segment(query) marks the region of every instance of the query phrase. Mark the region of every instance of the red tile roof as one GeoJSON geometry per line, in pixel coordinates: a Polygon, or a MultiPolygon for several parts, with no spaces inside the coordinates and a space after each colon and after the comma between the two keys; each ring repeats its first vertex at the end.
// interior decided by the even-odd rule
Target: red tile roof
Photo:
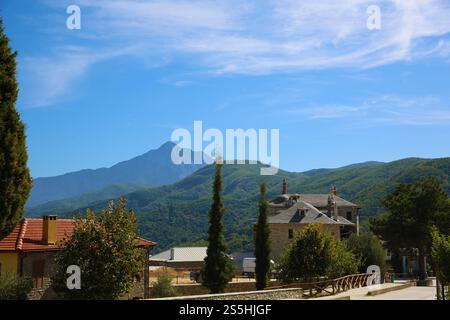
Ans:
{"type": "MultiPolygon", "coordinates": [[[[73,231],[75,220],[71,219],[56,219],[57,225],[56,229],[57,235],[57,244],[53,245],[46,244],[43,240],[43,219],[29,218],[24,218],[7,237],[0,241],[0,251],[38,251],[59,250],[63,247],[58,243],[66,237],[70,237],[73,231]]],[[[138,238],[138,247],[153,246],[157,244],[157,243],[141,238],[138,238]]]]}

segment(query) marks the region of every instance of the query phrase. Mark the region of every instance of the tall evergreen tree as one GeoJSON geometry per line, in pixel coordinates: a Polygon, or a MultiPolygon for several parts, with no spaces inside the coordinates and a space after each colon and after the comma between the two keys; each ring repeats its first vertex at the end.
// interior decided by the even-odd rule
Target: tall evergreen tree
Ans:
{"type": "Polygon", "coordinates": [[[387,247],[393,250],[401,248],[418,248],[419,252],[418,263],[419,261],[419,277],[421,281],[427,278],[426,262],[426,258],[430,253],[432,243],[431,228],[435,227],[441,232],[446,233],[450,228],[450,200],[445,192],[441,187],[438,181],[433,177],[426,177],[412,184],[404,184],[400,185],[389,195],[384,199],[383,203],[388,212],[384,215],[370,219],[371,228],[374,233],[381,236],[386,243],[387,247]]]}
{"type": "Polygon", "coordinates": [[[9,46],[9,41],[3,30],[2,21],[0,17],[0,239],[2,239],[12,231],[19,221],[23,214],[25,204],[28,198],[31,188],[31,180],[29,170],[27,166],[27,157],[25,132],[25,128],[15,107],[15,103],[18,95],[18,86],[16,78],[16,60],[17,52],[13,52],[9,46]]]}
{"type": "Polygon", "coordinates": [[[215,168],[215,174],[213,186],[213,202],[209,214],[209,221],[207,257],[205,259],[205,264],[201,274],[202,284],[209,289],[211,293],[223,293],[227,284],[232,280],[234,269],[230,258],[225,252],[227,248],[223,233],[224,227],[222,221],[225,210],[222,198],[222,164],[217,161],[215,168]]]}
{"type": "Polygon", "coordinates": [[[260,187],[259,213],[255,236],[255,249],[254,253],[256,258],[256,265],[255,269],[256,281],[256,288],[259,290],[263,290],[267,286],[270,279],[270,228],[268,222],[268,207],[265,195],[266,191],[266,186],[264,182],[261,182],[260,187]]]}

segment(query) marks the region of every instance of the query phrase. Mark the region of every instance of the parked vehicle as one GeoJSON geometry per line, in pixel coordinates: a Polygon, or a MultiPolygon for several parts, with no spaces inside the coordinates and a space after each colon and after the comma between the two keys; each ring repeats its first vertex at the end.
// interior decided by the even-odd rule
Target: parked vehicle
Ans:
{"type": "MultiPolygon", "coordinates": [[[[243,261],[242,269],[242,273],[244,276],[253,277],[255,276],[256,260],[256,258],[244,258],[243,261]]],[[[276,270],[276,266],[274,261],[270,259],[271,267],[271,276],[273,277],[277,274],[276,270]]]]}
{"type": "Polygon", "coordinates": [[[256,259],[257,258],[245,258],[243,259],[242,272],[244,276],[246,276],[253,277],[255,273],[256,259]]]}

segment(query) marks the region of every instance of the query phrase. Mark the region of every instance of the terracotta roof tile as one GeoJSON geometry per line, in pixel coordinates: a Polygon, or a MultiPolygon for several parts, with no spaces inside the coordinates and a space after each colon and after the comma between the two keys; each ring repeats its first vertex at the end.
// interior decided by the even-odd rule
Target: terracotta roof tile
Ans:
{"type": "MultiPolygon", "coordinates": [[[[57,243],[53,245],[46,244],[43,240],[43,219],[24,218],[20,222],[10,234],[2,240],[0,242],[0,251],[38,251],[59,250],[62,248],[60,243],[66,236],[70,237],[74,228],[75,220],[71,219],[56,219],[57,225],[56,231],[57,233],[57,243]]],[[[157,244],[157,243],[138,237],[138,247],[153,246],[157,244]]]]}
{"type": "Polygon", "coordinates": [[[153,246],[157,245],[157,243],[149,240],[147,240],[143,238],[138,237],[138,246],[141,247],[153,246]]]}
{"type": "Polygon", "coordinates": [[[6,236],[3,240],[0,241],[0,251],[15,251],[16,249],[16,245],[18,241],[20,230],[22,224],[20,223],[19,223],[10,234],[6,236]]]}

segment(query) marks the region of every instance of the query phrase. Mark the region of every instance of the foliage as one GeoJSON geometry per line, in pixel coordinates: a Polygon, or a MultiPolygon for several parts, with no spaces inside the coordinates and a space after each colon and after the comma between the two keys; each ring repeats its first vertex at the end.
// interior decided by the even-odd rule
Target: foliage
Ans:
{"type": "Polygon", "coordinates": [[[367,233],[363,233],[359,235],[353,233],[346,241],[348,249],[361,258],[361,262],[358,269],[360,273],[365,273],[368,267],[372,265],[376,265],[380,267],[381,273],[382,275],[387,271],[386,256],[386,251],[383,247],[381,241],[379,240],[371,234],[367,233]]]}
{"type": "Polygon", "coordinates": [[[360,260],[346,248],[345,244],[335,239],[318,224],[312,224],[306,226],[299,232],[283,254],[280,262],[279,273],[280,279],[285,282],[289,282],[299,280],[309,282],[320,276],[326,276],[334,278],[349,274],[356,273],[360,260]]]}
{"type": "Polygon", "coordinates": [[[426,276],[426,271],[425,256],[429,254],[431,247],[431,228],[435,227],[442,232],[450,230],[450,202],[448,197],[435,178],[430,177],[426,177],[413,184],[401,184],[390,194],[384,199],[383,203],[386,208],[388,213],[380,217],[371,219],[372,231],[376,234],[380,235],[389,248],[395,249],[404,248],[419,248],[419,278],[423,280],[426,276]]]}
{"type": "Polygon", "coordinates": [[[331,262],[326,271],[327,277],[332,278],[338,278],[347,275],[354,274],[358,273],[358,268],[361,264],[361,260],[360,257],[349,250],[345,242],[341,241],[337,241],[333,237],[331,253],[331,262]]]}
{"type": "Polygon", "coordinates": [[[223,234],[224,225],[222,221],[225,210],[222,199],[222,163],[216,163],[213,187],[213,199],[209,215],[208,245],[204,268],[202,270],[202,284],[206,287],[213,293],[222,293],[229,281],[231,281],[234,272],[232,263],[230,258],[226,253],[227,246],[223,234]]]}
{"type": "Polygon", "coordinates": [[[2,272],[0,275],[0,300],[26,300],[27,294],[31,291],[32,287],[32,283],[31,279],[19,277],[14,273],[10,272],[2,272]]]}
{"type": "Polygon", "coordinates": [[[157,281],[153,283],[153,290],[152,290],[154,297],[162,298],[163,297],[169,297],[176,296],[176,289],[173,287],[172,282],[172,277],[168,275],[163,274],[163,275],[158,276],[157,281]]]}
{"type": "Polygon", "coordinates": [[[115,299],[129,291],[135,278],[142,272],[144,265],[144,251],[137,247],[137,224],[134,212],[125,210],[126,203],[122,198],[117,205],[113,202],[97,216],[88,209],[85,219],[77,218],[75,228],[71,237],[63,241],[64,249],[56,256],[56,273],[53,279],[55,289],[69,299],[115,299]],[[71,265],[78,265],[81,270],[81,290],[68,290],[66,286],[66,268],[71,265]]]}
{"type": "Polygon", "coordinates": [[[256,258],[255,274],[256,278],[256,289],[261,290],[267,286],[270,279],[271,264],[270,259],[270,228],[268,222],[268,205],[265,196],[266,190],[266,186],[263,181],[260,185],[260,193],[259,212],[258,221],[256,226],[255,239],[255,249],[254,253],[256,258]]]}
{"type": "Polygon", "coordinates": [[[432,231],[432,244],[431,255],[433,264],[440,282],[445,285],[450,285],[450,236],[442,235],[435,227],[432,231]]]}
{"type": "MultiPolygon", "coordinates": [[[[338,188],[338,195],[361,206],[360,216],[361,228],[367,223],[365,217],[381,214],[385,211],[380,201],[399,184],[416,182],[422,176],[430,175],[437,178],[446,192],[450,193],[450,158],[436,159],[426,159],[410,158],[388,163],[367,163],[334,169],[314,170],[302,173],[287,172],[280,169],[276,175],[264,177],[267,188],[267,200],[280,194],[282,187],[282,178],[286,176],[289,191],[303,193],[327,193],[331,184],[336,184],[338,188]]],[[[200,169],[182,180],[171,185],[151,188],[144,188],[126,195],[128,207],[133,209],[138,217],[140,235],[159,241],[157,251],[162,251],[174,246],[183,245],[199,239],[206,240],[208,225],[204,223],[210,207],[210,188],[214,175],[214,166],[210,165],[200,169]]],[[[223,201],[228,213],[224,216],[224,222],[227,227],[223,232],[231,252],[245,252],[254,251],[253,226],[259,196],[260,164],[233,165],[228,164],[223,167],[223,178],[226,186],[223,191],[223,201]]],[[[84,212],[86,207],[90,207],[94,210],[99,210],[108,205],[106,201],[91,201],[89,205],[81,202],[77,207],[74,202],[69,210],[65,204],[59,207],[56,202],[52,206],[52,212],[71,217],[79,212],[84,212]]],[[[32,212],[37,215],[50,212],[43,210],[32,212]]]]}
{"type": "Polygon", "coordinates": [[[16,60],[17,52],[13,52],[9,46],[9,41],[4,33],[1,18],[0,19],[0,239],[2,239],[13,230],[23,215],[24,207],[29,195],[31,188],[31,179],[27,163],[27,158],[25,128],[15,107],[18,94],[18,86],[16,78],[16,60]]]}

